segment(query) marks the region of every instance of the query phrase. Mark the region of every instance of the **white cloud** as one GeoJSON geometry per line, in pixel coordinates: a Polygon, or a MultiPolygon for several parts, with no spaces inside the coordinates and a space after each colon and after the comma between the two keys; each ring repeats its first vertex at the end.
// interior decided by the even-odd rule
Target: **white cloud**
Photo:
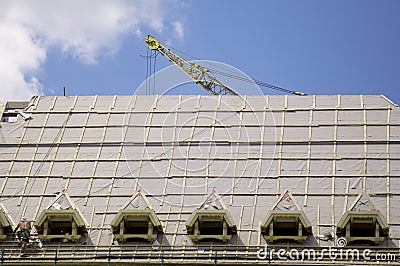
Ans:
{"type": "MultiPolygon", "coordinates": [[[[41,86],[35,74],[37,74],[46,58],[46,50],[51,47],[56,47],[84,63],[91,64],[96,63],[100,55],[115,53],[119,49],[121,40],[124,35],[131,34],[142,36],[141,28],[145,26],[159,33],[163,32],[167,12],[166,7],[167,3],[156,0],[151,1],[143,0],[138,1],[118,0],[87,0],[83,1],[73,0],[66,1],[62,0],[37,0],[33,1],[0,1],[0,81],[0,100],[26,99],[35,94],[41,94],[41,86]]],[[[174,21],[174,29],[180,38],[183,38],[183,25],[178,21],[174,21]]]]}
{"type": "Polygon", "coordinates": [[[16,24],[10,24],[2,23],[0,26],[0,94],[0,100],[28,99],[33,95],[41,94],[40,85],[35,77],[26,78],[26,74],[34,72],[38,70],[45,59],[45,51],[41,46],[40,42],[35,42],[27,29],[20,25],[16,24]]]}
{"type": "Polygon", "coordinates": [[[172,24],[173,27],[175,32],[180,40],[183,40],[184,36],[184,27],[182,22],[180,21],[173,21],[172,24]]]}

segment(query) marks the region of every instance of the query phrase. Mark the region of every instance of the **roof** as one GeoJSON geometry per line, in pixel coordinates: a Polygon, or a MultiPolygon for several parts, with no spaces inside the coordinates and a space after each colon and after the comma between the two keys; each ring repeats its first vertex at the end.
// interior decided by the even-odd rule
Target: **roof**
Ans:
{"type": "MultiPolygon", "coordinates": [[[[39,263],[46,259],[54,259],[56,247],[60,248],[59,257],[104,262],[104,257],[92,258],[98,255],[106,256],[110,246],[116,256],[129,249],[132,254],[143,254],[144,261],[160,262],[162,249],[165,256],[180,258],[183,249],[188,254],[201,254],[193,261],[201,263],[210,259],[216,249],[225,250],[226,257],[218,257],[219,261],[229,261],[229,255],[254,250],[248,258],[256,258],[256,248],[267,243],[260,232],[260,225],[281,194],[288,189],[312,225],[312,234],[303,245],[319,247],[335,245],[333,240],[323,241],[316,236],[334,231],[338,222],[362,190],[367,192],[390,227],[389,239],[381,244],[382,247],[398,247],[400,239],[400,177],[400,108],[384,96],[332,96],[75,96],[64,97],[46,96],[34,97],[23,111],[29,118],[18,117],[17,122],[0,122],[0,201],[15,222],[23,216],[35,221],[54,199],[56,193],[65,191],[88,224],[87,228],[90,241],[86,244],[45,245],[44,250],[35,249],[28,259],[39,263]],[[191,241],[186,231],[186,222],[204,199],[213,189],[217,191],[238,230],[226,245],[201,247],[191,241]],[[161,223],[163,230],[154,243],[144,244],[128,243],[121,245],[114,244],[110,222],[138,190],[142,191],[161,223]]],[[[3,241],[6,259],[17,262],[18,246],[3,241]]],[[[139,256],[126,261],[141,261],[139,256]]]]}

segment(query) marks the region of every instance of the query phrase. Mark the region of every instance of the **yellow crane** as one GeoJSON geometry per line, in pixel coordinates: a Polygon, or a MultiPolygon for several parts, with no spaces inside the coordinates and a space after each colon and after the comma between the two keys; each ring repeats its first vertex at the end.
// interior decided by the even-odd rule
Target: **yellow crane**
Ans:
{"type": "MultiPolygon", "coordinates": [[[[184,58],[168,48],[151,35],[146,36],[146,43],[151,50],[155,50],[157,51],[166,57],[179,68],[198,84],[200,85],[209,92],[214,95],[238,95],[236,92],[226,86],[215,77],[210,74],[208,69],[188,61],[184,58]]],[[[235,76],[230,74],[227,76],[238,78],[243,81],[252,82],[258,85],[283,92],[302,96],[307,94],[300,92],[293,91],[272,85],[264,82],[246,78],[235,76]]],[[[222,71],[218,73],[223,74],[222,71]]]]}
{"type": "Polygon", "coordinates": [[[226,86],[213,76],[208,73],[208,69],[200,66],[194,63],[188,61],[165,46],[152,36],[148,35],[146,39],[146,43],[150,49],[159,51],[163,55],[167,58],[184,72],[198,84],[208,91],[214,95],[238,95],[234,91],[226,86]]]}

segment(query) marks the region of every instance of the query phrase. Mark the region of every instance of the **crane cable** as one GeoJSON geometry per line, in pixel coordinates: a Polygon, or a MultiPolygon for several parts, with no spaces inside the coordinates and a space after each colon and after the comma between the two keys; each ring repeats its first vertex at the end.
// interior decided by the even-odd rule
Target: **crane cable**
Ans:
{"type": "MultiPolygon", "coordinates": [[[[266,83],[266,82],[261,81],[248,77],[240,76],[234,73],[234,72],[230,70],[225,70],[234,74],[231,74],[214,69],[210,68],[207,68],[210,73],[217,74],[227,77],[254,84],[267,88],[271,89],[290,94],[298,95],[303,96],[307,95],[307,94],[300,92],[291,90],[281,87],[266,83]]],[[[168,48],[176,51],[192,58],[198,60],[203,60],[199,58],[185,52],[177,49],[170,46],[165,46],[168,48]]],[[[217,67],[221,67],[209,62],[208,63],[217,67]]]]}
{"type": "Polygon", "coordinates": [[[146,58],[146,75],[145,84],[146,94],[144,95],[154,95],[155,93],[156,82],[155,75],[157,57],[159,53],[158,51],[151,51],[148,47],[146,56],[142,55],[139,56],[146,58]],[[153,78],[153,84],[151,84],[151,80],[149,78],[153,78]],[[152,63],[152,58],[154,58],[154,63],[152,63]]]}
{"type": "Polygon", "coordinates": [[[146,61],[146,77],[145,82],[146,96],[148,93],[148,85],[149,69],[149,50],[151,49],[147,48],[146,61]]]}
{"type": "Polygon", "coordinates": [[[153,80],[152,95],[156,94],[155,93],[156,81],[156,77],[155,73],[156,69],[157,57],[159,53],[158,51],[155,51],[154,54],[153,72],[151,76],[150,74],[150,77],[153,76],[153,80]]]}
{"type": "Polygon", "coordinates": [[[209,69],[209,72],[212,73],[217,74],[231,78],[237,79],[238,80],[256,84],[257,85],[275,90],[291,94],[300,95],[307,95],[305,94],[300,92],[294,91],[280,87],[261,81],[250,78],[245,77],[236,75],[230,74],[220,71],[212,69],[209,69]]]}

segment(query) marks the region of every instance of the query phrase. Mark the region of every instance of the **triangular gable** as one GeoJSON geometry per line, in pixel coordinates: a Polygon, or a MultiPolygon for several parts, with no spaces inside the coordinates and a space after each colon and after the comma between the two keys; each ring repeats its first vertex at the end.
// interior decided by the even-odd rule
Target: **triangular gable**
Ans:
{"type": "MultiPolygon", "coordinates": [[[[10,232],[15,228],[15,224],[8,212],[5,208],[1,202],[0,205],[0,225],[3,229],[2,231],[3,233],[10,232]]],[[[0,235],[0,239],[4,239],[6,237],[5,234],[4,235],[0,235]]]]}
{"type": "Polygon", "coordinates": [[[378,210],[376,206],[373,202],[369,196],[366,192],[363,192],[359,194],[359,195],[350,207],[349,210],[349,211],[354,212],[377,212],[378,210]]]}
{"type": "Polygon", "coordinates": [[[69,196],[64,192],[60,193],[59,193],[54,200],[50,203],[46,209],[51,210],[66,210],[77,209],[75,205],[69,196]]]}
{"type": "Polygon", "coordinates": [[[141,191],[142,190],[138,190],[138,192],[121,208],[124,209],[135,209],[142,210],[153,209],[150,203],[146,197],[141,191]]]}
{"type": "Polygon", "coordinates": [[[300,210],[300,209],[290,192],[289,192],[287,188],[284,193],[281,194],[281,195],[275,203],[272,208],[273,211],[296,211],[300,210]]]}
{"type": "Polygon", "coordinates": [[[9,226],[13,228],[15,227],[15,224],[8,212],[2,203],[0,203],[0,221],[3,227],[7,227],[9,226]]]}
{"type": "Polygon", "coordinates": [[[227,208],[221,199],[221,198],[218,194],[214,188],[204,199],[198,208],[198,210],[224,210],[227,208]]]}

